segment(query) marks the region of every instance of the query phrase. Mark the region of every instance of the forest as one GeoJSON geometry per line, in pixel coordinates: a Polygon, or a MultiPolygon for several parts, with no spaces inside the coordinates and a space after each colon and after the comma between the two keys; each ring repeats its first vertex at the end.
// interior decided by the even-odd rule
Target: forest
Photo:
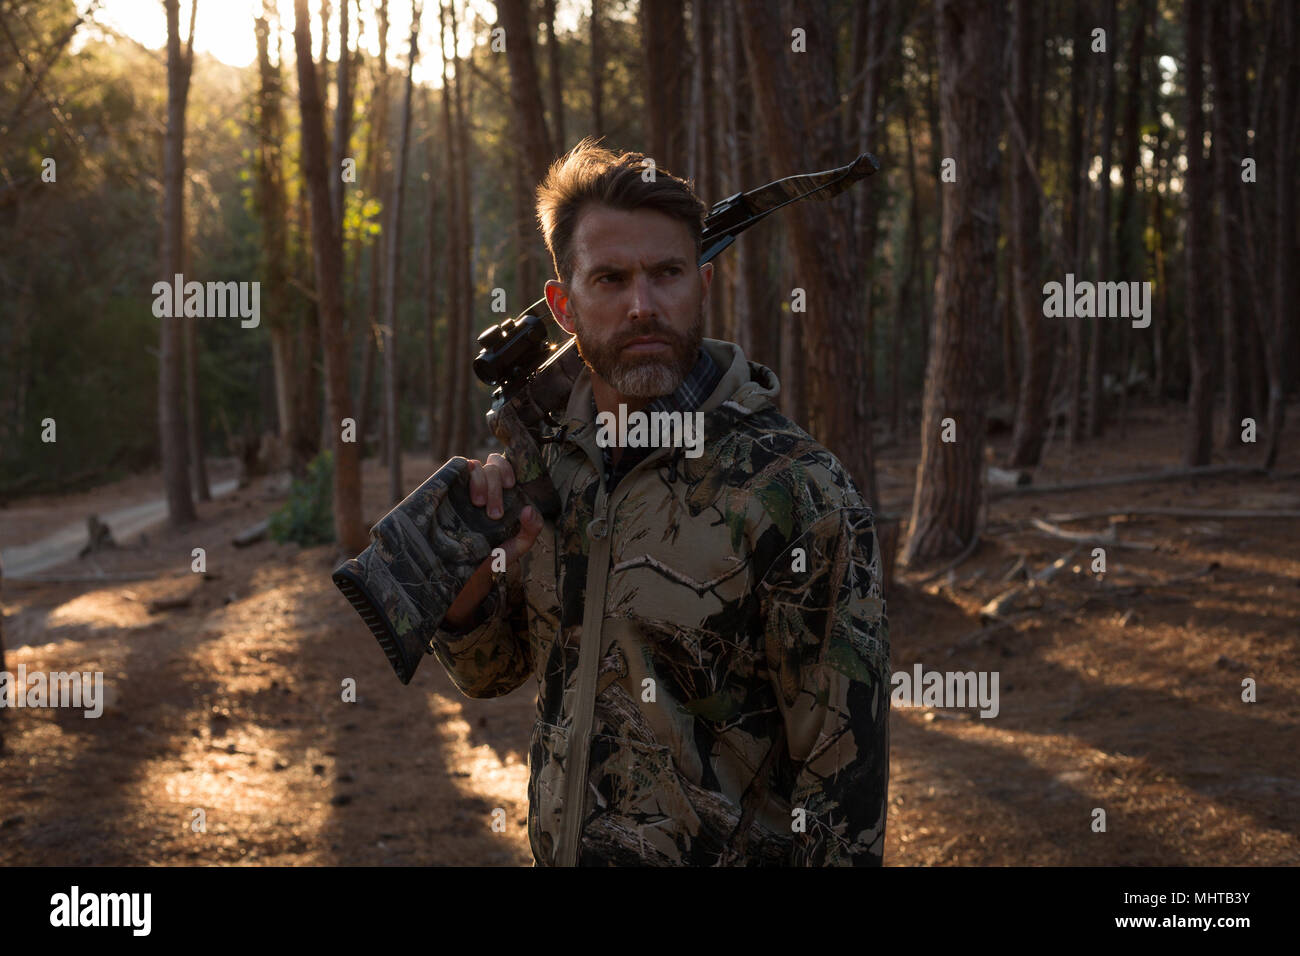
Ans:
{"type": "Polygon", "coordinates": [[[1207,466],[1215,449],[1242,451],[1244,428],[1262,467],[1275,465],[1300,342],[1293,330],[1295,227],[1296,115],[1293,10],[1288,3],[973,3],[944,20],[931,3],[685,4],[599,3],[566,9],[566,30],[553,3],[404,5],[406,34],[392,29],[390,2],[266,6],[242,26],[256,39],[257,62],[241,70],[193,53],[193,37],[218,10],[166,4],[168,49],[151,50],[68,2],[5,4],[2,273],[1,496],[80,486],[161,463],[172,521],[186,522],[210,495],[206,458],[234,454],[286,463],[299,477],[321,451],[333,452],[336,536],[354,546],[363,539],[357,468],[374,454],[396,475],[404,448],[444,459],[490,441],[482,416],[491,395],[469,372],[478,332],[534,300],[551,268],[536,227],[532,195],[548,164],[584,135],[653,157],[659,167],[692,179],[706,204],[783,176],[840,166],[868,150],[883,170],[838,201],[803,208],[751,232],[724,261],[705,334],[735,342],[780,377],[783,407],[841,458],[876,506],[875,450],[920,434],[927,438],[906,557],[921,562],[961,552],[976,530],[987,428],[1012,430],[1003,467],[1034,468],[1051,440],[1082,449],[1123,431],[1133,401],[1184,401],[1183,464],[1207,466]],[[264,322],[157,320],[149,310],[155,278],[180,273],[217,281],[258,280],[264,322]],[[1070,279],[1144,291],[1145,321],[1050,308],[1046,284],[1070,279]],[[352,417],[360,440],[330,439],[352,417]],[[45,418],[62,427],[62,441],[43,440],[45,418]],[[959,438],[941,442],[947,417],[959,438]]]}
{"type": "MultiPolygon", "coordinates": [[[[1235,825],[1160,822],[1181,791],[1246,816],[1258,860],[1282,860],[1297,847],[1296,780],[1280,759],[1300,680],[1294,664],[1300,607],[1297,288],[1300,4],[1276,0],[243,0],[0,0],[0,520],[9,662],[73,660],[88,640],[108,670],[143,652],[92,634],[152,634],[147,667],[181,681],[236,660],[279,675],[293,641],[339,636],[332,661],[379,655],[329,583],[327,564],[366,547],[370,526],[446,459],[500,450],[484,419],[493,394],[471,371],[479,334],[536,301],[553,270],[536,223],[536,189],[551,164],[586,136],[691,180],[706,205],[784,177],[840,167],[869,152],[880,170],[830,201],[797,203],[750,230],[716,260],[705,335],[735,343],[780,379],[780,409],[836,455],[876,514],[899,668],[923,654],[1027,668],[1015,681],[1052,715],[1003,705],[1003,720],[1056,723],[1000,773],[1080,792],[1077,745],[1116,755],[1144,836],[1122,852],[1040,838],[1054,826],[1046,811],[1010,795],[1022,826],[1001,855],[988,852],[971,818],[936,830],[904,815],[888,852],[902,862],[1230,862],[1216,846],[1235,825]],[[1174,742],[1259,671],[1272,674],[1275,714],[1227,719],[1212,785],[1174,742]],[[1159,742],[1113,747],[1110,679],[1134,690],[1159,742]],[[144,539],[99,518],[157,497],[160,519],[144,539]],[[229,560],[218,583],[182,586],[196,541],[229,560]],[[184,279],[229,300],[222,316],[189,316],[184,279]],[[1095,657],[1154,634],[1128,672],[1109,675],[1095,657]],[[1241,740],[1254,733],[1259,780],[1230,789],[1241,740]],[[1198,714],[1173,713],[1186,667],[1204,679],[1198,714]],[[251,648],[273,596],[286,621],[255,655],[251,648]],[[44,538],[72,520],[80,537],[57,562],[44,538]]],[[[206,686],[191,728],[158,690],[149,703],[171,740],[194,735],[274,769],[273,741],[239,737],[268,691],[248,674],[219,691],[206,686]]],[[[485,740],[516,785],[518,716],[481,732],[478,705],[443,687],[431,708],[465,722],[446,758],[511,806],[523,799],[472,761],[485,740]]],[[[95,863],[148,859],[149,808],[169,800],[154,778],[145,797],[108,786],[134,828],[90,854],[95,863]]],[[[937,762],[992,760],[979,720],[950,725],[908,719],[895,746],[944,730],[937,762]]],[[[381,862],[395,850],[325,853],[290,827],[259,847],[267,860],[381,862]]],[[[380,824],[339,822],[338,803],[295,817],[301,827],[373,848],[380,824]]],[[[518,863],[527,847],[465,836],[453,858],[518,863]]],[[[74,838],[81,824],[38,796],[22,815],[74,838]]],[[[301,736],[317,718],[276,697],[263,716],[301,736]]],[[[236,861],[247,838],[229,830],[215,859],[236,861]]],[[[904,762],[893,779],[901,795],[927,771],[904,762]]],[[[299,738],[301,763],[336,767],[299,738]]],[[[92,761],[64,734],[62,762],[92,761]]],[[[356,780],[371,748],[353,746],[356,780]]],[[[290,804],[319,783],[307,772],[290,804]]],[[[20,841],[0,859],[27,860],[20,841]]]]}

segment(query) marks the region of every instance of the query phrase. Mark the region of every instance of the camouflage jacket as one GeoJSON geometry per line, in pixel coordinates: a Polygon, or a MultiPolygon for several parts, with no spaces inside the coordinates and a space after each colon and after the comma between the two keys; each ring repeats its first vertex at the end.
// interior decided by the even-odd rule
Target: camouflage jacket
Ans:
{"type": "Polygon", "coordinates": [[[704,454],[690,459],[682,449],[656,448],[608,493],[603,482],[588,370],[577,380],[567,408],[564,439],[547,446],[547,465],[564,507],[518,564],[498,579],[467,634],[438,630],[432,649],[463,693],[476,699],[504,695],[536,676],[538,716],[529,744],[528,835],[537,865],[868,865],[882,862],[888,772],[889,644],[873,515],[834,456],[774,408],[777,378],[731,343],[704,339],[724,378],[704,403],[704,454]]]}

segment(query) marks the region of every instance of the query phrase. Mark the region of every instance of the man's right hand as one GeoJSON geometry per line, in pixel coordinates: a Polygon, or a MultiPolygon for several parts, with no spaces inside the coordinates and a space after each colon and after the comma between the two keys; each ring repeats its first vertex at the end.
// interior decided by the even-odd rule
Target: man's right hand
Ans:
{"type": "MultiPolygon", "coordinates": [[[[487,462],[469,459],[469,481],[470,499],[474,505],[485,508],[489,518],[499,519],[504,515],[503,490],[515,486],[515,478],[512,467],[502,455],[494,453],[489,455],[487,462]]],[[[477,569],[450,607],[444,619],[444,626],[459,629],[471,619],[474,611],[491,591],[493,557],[489,557],[477,569]]],[[[526,506],[520,513],[520,530],[518,535],[502,545],[508,568],[531,548],[543,525],[542,517],[533,506],[526,506]]]]}

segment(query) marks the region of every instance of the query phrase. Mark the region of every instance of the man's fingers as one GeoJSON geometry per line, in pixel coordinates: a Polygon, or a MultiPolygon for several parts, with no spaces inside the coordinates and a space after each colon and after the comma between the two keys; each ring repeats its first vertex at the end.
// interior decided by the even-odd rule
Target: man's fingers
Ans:
{"type": "Polygon", "coordinates": [[[540,515],[534,507],[526,506],[521,512],[520,517],[521,521],[519,533],[503,545],[508,566],[528,551],[532,546],[543,526],[543,522],[540,515]]]}
{"type": "Polygon", "coordinates": [[[468,480],[471,501],[478,506],[483,506],[486,502],[486,493],[487,485],[482,470],[482,464],[476,460],[470,459],[468,463],[468,480]]]}
{"type": "Polygon", "coordinates": [[[490,454],[486,462],[486,466],[493,466],[497,468],[501,474],[502,486],[505,488],[510,488],[514,486],[516,482],[512,467],[509,462],[503,455],[494,452],[490,454]]]}
{"type": "Polygon", "coordinates": [[[502,495],[502,478],[500,470],[492,465],[485,465],[482,470],[486,485],[486,491],[487,513],[490,518],[497,519],[503,516],[502,495]]]}

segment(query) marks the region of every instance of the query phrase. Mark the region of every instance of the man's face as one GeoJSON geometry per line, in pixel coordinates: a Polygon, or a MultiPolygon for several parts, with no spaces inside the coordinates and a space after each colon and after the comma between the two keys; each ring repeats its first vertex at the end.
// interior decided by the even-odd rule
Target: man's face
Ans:
{"type": "Polygon", "coordinates": [[[648,399],[673,392],[693,367],[703,335],[705,300],[712,273],[711,264],[699,269],[695,264],[695,248],[687,225],[653,209],[621,210],[594,204],[581,211],[573,238],[573,273],[569,284],[548,283],[548,299],[561,326],[576,335],[579,354],[597,377],[621,397],[648,399]]]}

